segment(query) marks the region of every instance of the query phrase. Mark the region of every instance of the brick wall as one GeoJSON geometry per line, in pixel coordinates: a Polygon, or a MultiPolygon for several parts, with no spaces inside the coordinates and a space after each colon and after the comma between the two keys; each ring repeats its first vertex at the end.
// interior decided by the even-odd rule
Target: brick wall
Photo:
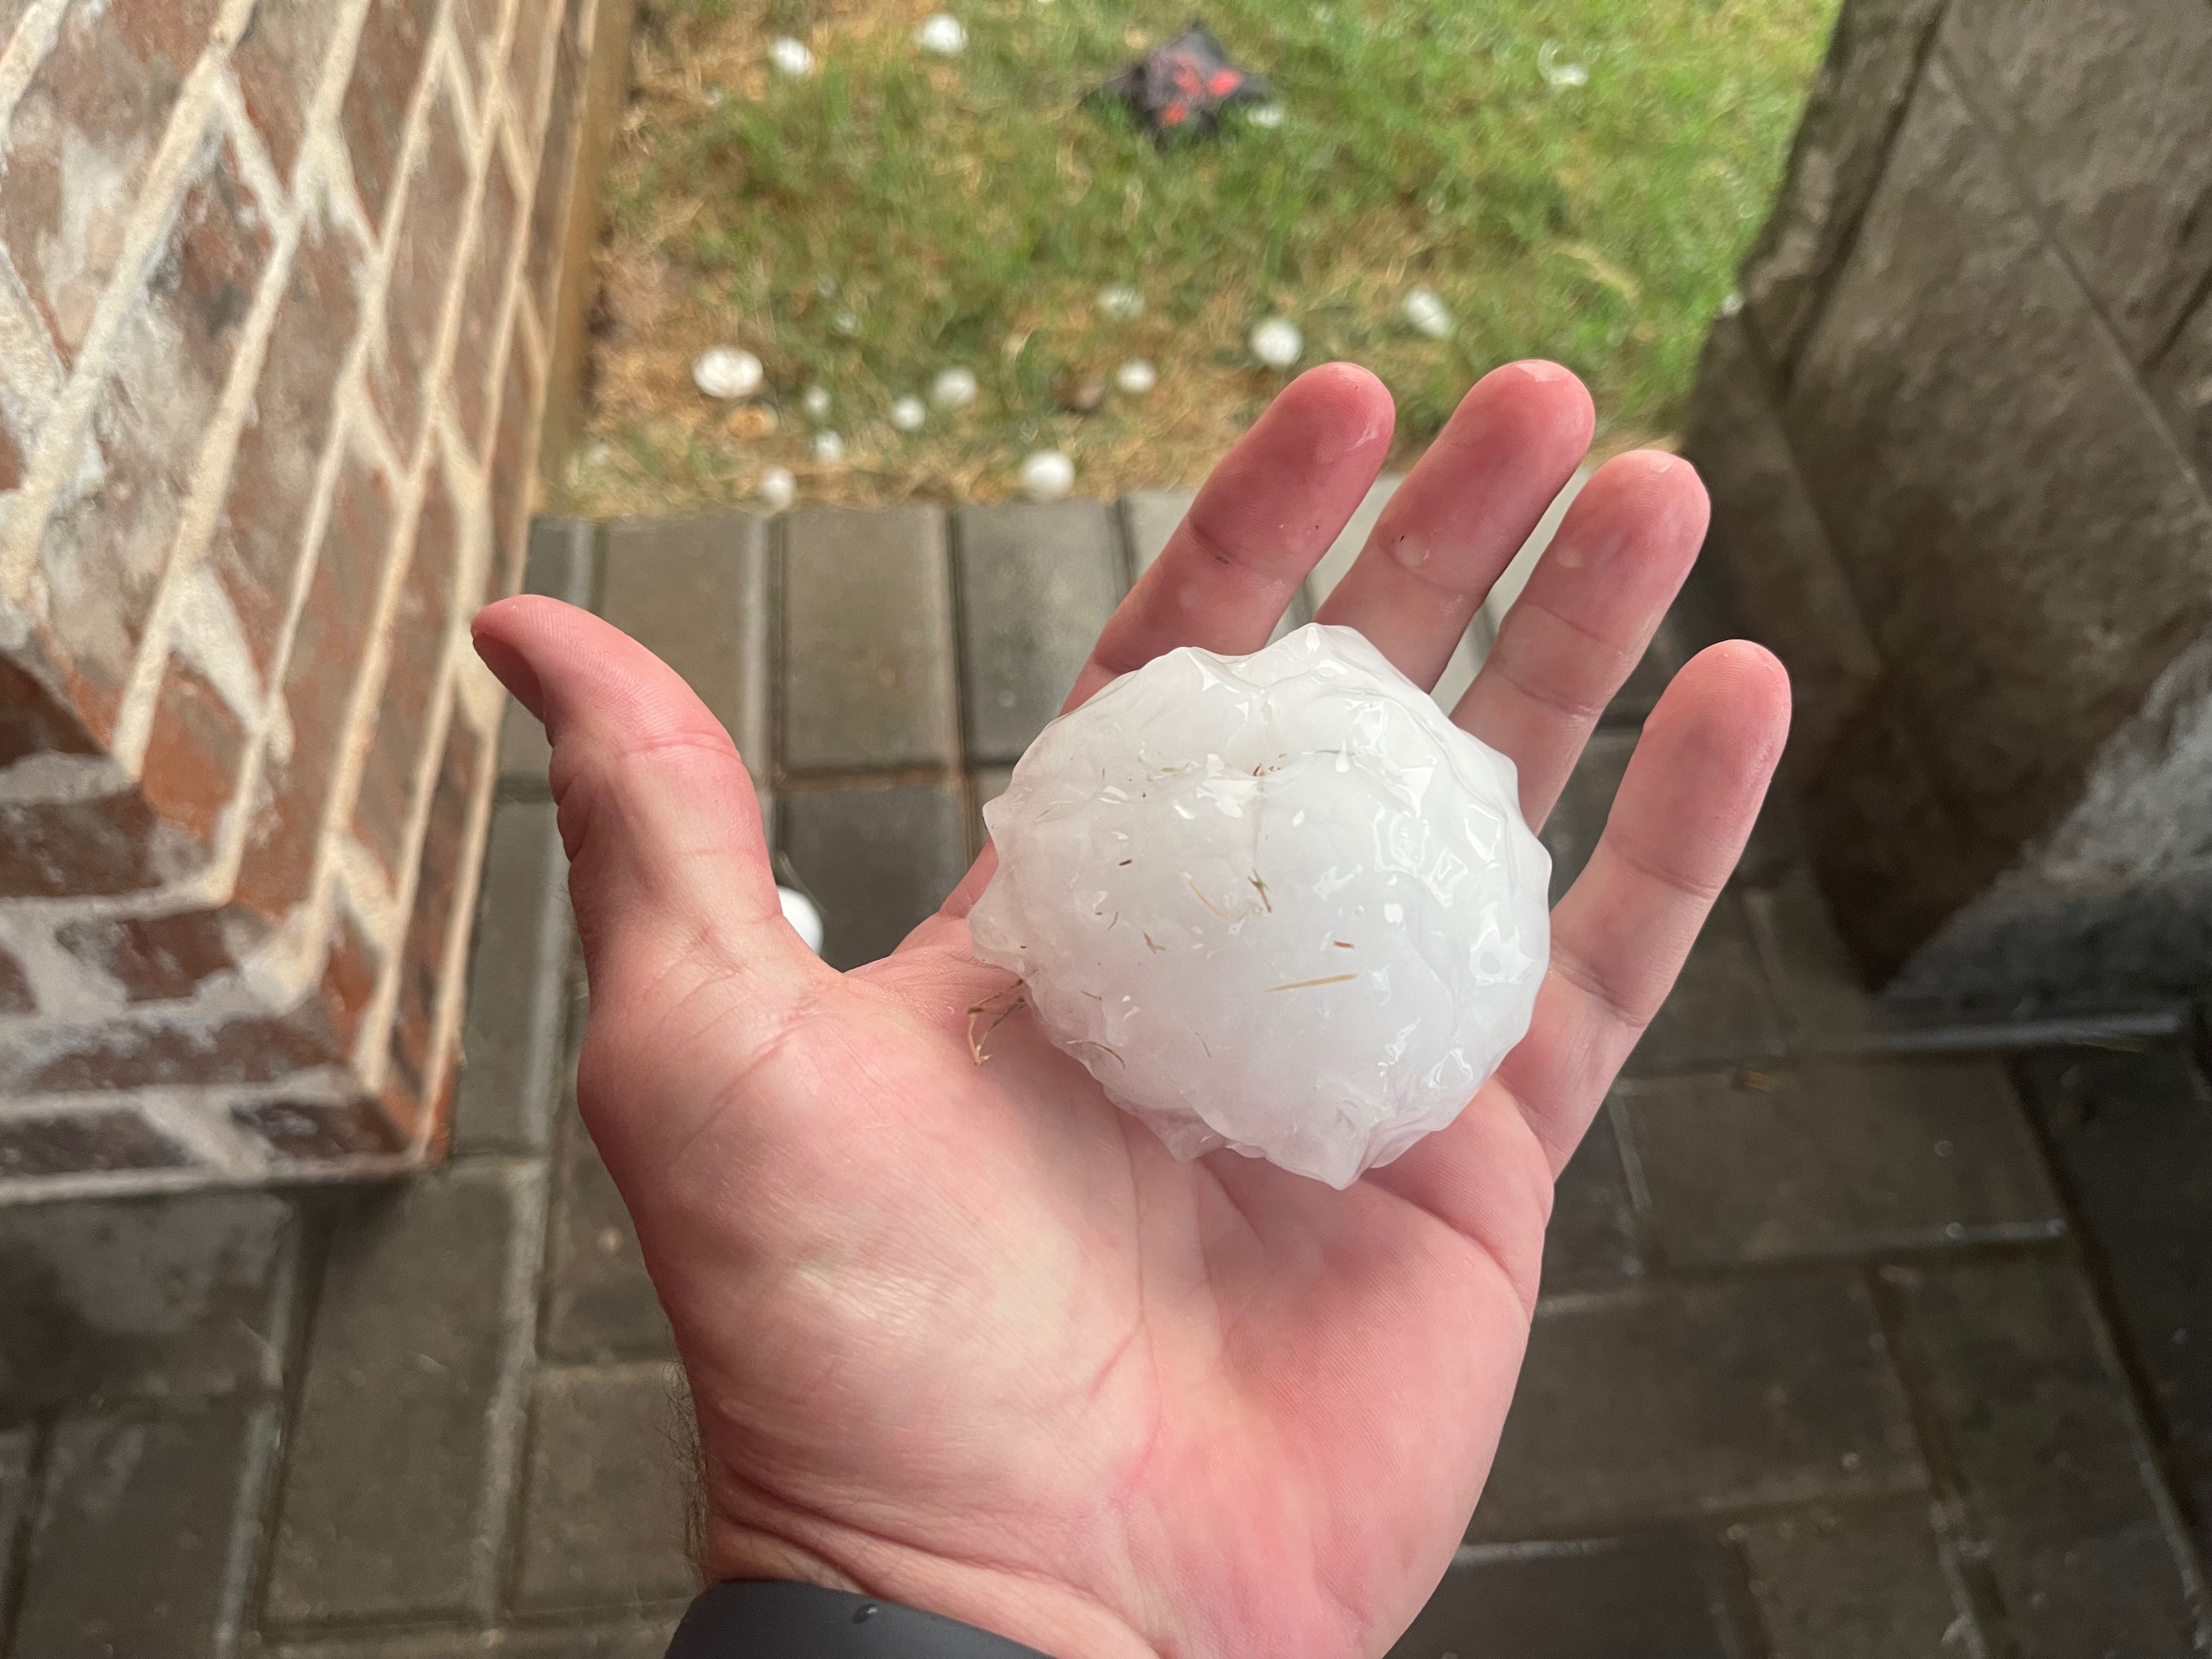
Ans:
{"type": "Polygon", "coordinates": [[[459,1018],[461,961],[494,766],[500,695],[467,647],[469,615],[515,585],[523,549],[595,10],[591,0],[0,0],[0,1196],[368,1172],[419,1159],[438,1146],[459,1018]]]}
{"type": "Polygon", "coordinates": [[[1827,891],[1861,964],[1901,997],[2012,1004],[2173,994],[2212,981],[2212,3],[2179,0],[1847,0],[1773,217],[1742,271],[1742,303],[1715,329],[1686,441],[1716,496],[1711,559],[1729,573],[1746,623],[1790,665],[1799,696],[1791,760],[1827,891]]]}

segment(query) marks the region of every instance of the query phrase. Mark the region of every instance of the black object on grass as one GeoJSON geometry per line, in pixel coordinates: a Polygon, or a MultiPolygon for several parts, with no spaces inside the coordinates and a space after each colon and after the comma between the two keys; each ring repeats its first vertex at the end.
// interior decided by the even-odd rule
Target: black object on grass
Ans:
{"type": "Polygon", "coordinates": [[[1179,38],[1154,50],[1101,85],[1096,95],[1127,103],[1160,143],[1182,137],[1213,136],[1219,131],[1219,110],[1231,104],[1263,100],[1269,95],[1266,82],[1233,63],[1219,42],[1201,22],[1194,21],[1179,38]]]}

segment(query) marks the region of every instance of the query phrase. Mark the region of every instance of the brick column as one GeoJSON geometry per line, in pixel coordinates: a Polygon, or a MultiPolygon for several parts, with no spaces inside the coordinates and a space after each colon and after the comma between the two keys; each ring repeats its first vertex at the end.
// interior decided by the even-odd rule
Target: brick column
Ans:
{"type": "Polygon", "coordinates": [[[581,83],[604,0],[0,0],[0,1196],[372,1172],[421,1160],[439,1146],[501,696],[467,648],[466,618],[518,580],[568,221],[581,83]]]}
{"type": "Polygon", "coordinates": [[[1729,574],[1746,623],[1789,663],[1800,698],[1791,762],[1826,890],[1863,969],[1903,998],[2002,1003],[2172,994],[2212,979],[2212,6],[2103,0],[1848,0],[1773,219],[1743,271],[1743,299],[1713,333],[1686,441],[1717,497],[1711,558],[1729,574]]]}

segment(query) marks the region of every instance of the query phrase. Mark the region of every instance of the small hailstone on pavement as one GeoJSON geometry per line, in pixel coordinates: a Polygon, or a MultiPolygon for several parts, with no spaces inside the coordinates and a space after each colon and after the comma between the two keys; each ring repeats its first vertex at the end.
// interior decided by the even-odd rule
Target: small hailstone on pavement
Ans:
{"type": "Polygon", "coordinates": [[[1449,312],[1440,297],[1427,287],[1418,287],[1407,293],[1401,312],[1407,323],[1419,332],[1432,339],[1443,339],[1452,332],[1453,322],[1449,312]]]}
{"type": "Polygon", "coordinates": [[[817,421],[824,418],[830,414],[832,405],[831,395],[826,388],[817,384],[808,386],[802,396],[801,404],[804,412],[811,419],[817,421]]]}
{"type": "Polygon", "coordinates": [[[772,466],[762,474],[757,487],[757,498],[771,511],[781,512],[789,507],[796,498],[796,482],[793,474],[786,468],[772,466]]]}
{"type": "Polygon", "coordinates": [[[1048,503],[1065,498],[1073,489],[1076,472],[1073,463],[1066,454],[1057,451],[1045,451],[1030,453],[1021,465],[1019,480],[1024,494],[1035,502],[1048,503]]]}
{"type": "Polygon", "coordinates": [[[788,77],[803,77],[811,74],[815,66],[814,55],[805,44],[795,38],[787,36],[775,39],[769,47],[768,57],[772,67],[788,77]]]}
{"type": "Polygon", "coordinates": [[[939,408],[950,410],[966,407],[975,400],[979,389],[976,376],[969,370],[961,366],[945,368],[934,378],[931,391],[931,399],[939,408]]]}
{"type": "Polygon", "coordinates": [[[978,958],[1019,975],[1047,1035],[1182,1159],[1226,1146],[1340,1188],[1450,1124],[1526,1032],[1549,957],[1548,855],[1521,817],[1515,764],[1462,731],[1355,629],[1311,624],[1243,659],[1182,647],[1155,659],[1046,727],[984,816],[999,854],[999,870],[969,918],[978,958]]]}
{"type": "Polygon", "coordinates": [[[694,360],[691,370],[696,386],[708,397],[723,399],[733,399],[750,396],[760,388],[764,376],[762,362],[753,353],[736,348],[725,346],[708,349],[694,360]]]}
{"type": "Polygon", "coordinates": [[[892,427],[903,433],[911,433],[919,430],[926,422],[927,409],[920,398],[909,395],[899,398],[890,405],[890,418],[892,427]]]}
{"type": "Polygon", "coordinates": [[[917,29],[914,37],[916,44],[924,51],[939,56],[954,56],[963,52],[967,43],[967,31],[958,20],[948,13],[938,13],[927,19],[917,29]]]}
{"type": "Polygon", "coordinates": [[[830,465],[841,464],[844,460],[845,447],[841,435],[834,431],[823,431],[816,434],[811,441],[811,454],[817,464],[830,465]]]}
{"type": "Polygon", "coordinates": [[[1146,302],[1143,295],[1133,287],[1127,284],[1114,284],[1102,289],[1097,297],[1098,308],[1109,319],[1118,321],[1130,321],[1139,318],[1145,311],[1146,302]]]}
{"type": "Polygon", "coordinates": [[[1121,392],[1133,396],[1142,396],[1154,389],[1158,381],[1158,373],[1151,362],[1142,360],[1133,360],[1121,364],[1115,372],[1115,385],[1121,392]]]}
{"type": "Polygon", "coordinates": [[[1253,331],[1249,342],[1253,356],[1269,368],[1285,369],[1297,362],[1304,351],[1303,335],[1296,325],[1285,319],[1275,317],[1262,321],[1253,331]]]}

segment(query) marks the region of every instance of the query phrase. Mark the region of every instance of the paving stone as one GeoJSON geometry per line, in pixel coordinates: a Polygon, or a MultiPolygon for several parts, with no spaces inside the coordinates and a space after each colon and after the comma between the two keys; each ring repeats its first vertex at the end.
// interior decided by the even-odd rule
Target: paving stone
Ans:
{"type": "Polygon", "coordinates": [[[682,1612],[682,1606],[668,1606],[592,1621],[570,1615],[545,1626],[511,1626],[491,1631],[401,1632],[347,1635],[263,1645],[257,1651],[267,1659],[480,1659],[489,1652],[505,1659],[663,1659],[682,1612]]]}
{"type": "Polygon", "coordinates": [[[1765,963],[1787,1044],[1794,1052],[1846,1052],[1881,1046],[1899,1024],[1867,985],[1838,929],[1810,866],[1801,862],[1770,887],[1746,894],[1744,902],[1753,933],[1765,963]]]}
{"type": "MultiPolygon", "coordinates": [[[[565,1364],[674,1357],[673,1338],[642,1260],[631,1218],[573,1104],[574,1053],[568,1060],[568,1094],[561,1115],[539,1348],[547,1358],[565,1364]]],[[[581,1035],[580,1008],[574,1029],[581,1035]]]]}
{"type": "Polygon", "coordinates": [[[1984,1653],[1969,1609],[1960,1602],[1926,1501],[1902,1500],[1845,1508],[1816,1507],[1737,1523],[1726,1534],[1745,1553],[1751,1589],[1768,1638],[1770,1659],[1934,1659],[1934,1656],[1984,1653]]]}
{"type": "MultiPolygon", "coordinates": [[[[540,519],[532,525],[522,592],[552,597],[586,610],[594,607],[598,575],[597,526],[586,521],[540,519]]],[[[551,753],[540,723],[520,704],[509,698],[501,727],[499,769],[502,788],[543,792],[545,788],[551,753]]]]}
{"type": "Polygon", "coordinates": [[[957,789],[947,785],[853,785],[836,788],[790,793],[781,801],[782,845],[797,872],[821,903],[825,924],[824,960],[843,970],[888,955],[912,929],[938,908],[966,871],[967,813],[957,789]]]}
{"type": "Polygon", "coordinates": [[[1008,505],[963,507],[955,516],[967,753],[972,761],[1008,763],[1018,760],[1046,723],[1056,715],[1124,591],[1125,561],[1109,507],[1100,503],[1073,502],[1053,506],[1008,505]]]}
{"type": "Polygon", "coordinates": [[[1626,1655],[1665,1655],[1669,1659],[1735,1659],[1742,1652],[1729,1581],[1732,1565],[1711,1540],[1687,1531],[1670,1531],[1630,1539],[1463,1550],[1422,1612],[1390,1651],[1389,1659],[1620,1659],[1626,1655]]]}
{"type": "Polygon", "coordinates": [[[541,1150],[558,1089],[572,930],[567,890],[567,862],[551,802],[508,800],[498,805],[490,825],[473,938],[463,1040],[464,1064],[458,1078],[451,1149],[457,1155],[496,1151],[541,1150]]]}
{"type": "Polygon", "coordinates": [[[601,611],[611,622],[646,645],[684,678],[727,731],[757,779],[769,775],[769,526],[755,516],[737,514],[688,520],[617,520],[609,526],[601,593],[601,611]]]}
{"type": "Polygon", "coordinates": [[[804,510],[787,518],[783,574],[781,766],[799,772],[950,764],[957,752],[952,615],[945,518],[935,508],[908,507],[871,512],[830,509],[804,510]]]}
{"type": "Polygon", "coordinates": [[[297,1228],[291,1207],[271,1195],[225,1191],[164,1198],[0,1207],[0,1424],[48,1409],[139,1398],[179,1400],[278,1386],[297,1228]]]}
{"type": "Polygon", "coordinates": [[[1754,1060],[1783,1054],[1784,1047],[1778,1018],[1739,891],[1731,889],[1723,893],[1689,955],[1672,993],[1639,1042],[1628,1065],[1632,1073],[1645,1073],[1729,1060],[1754,1060]]]}
{"type": "Polygon", "coordinates": [[[672,1364],[647,1364],[541,1372],[535,1388],[516,1601],[522,1609],[538,1612],[625,1606],[689,1597],[698,1587],[684,1549],[690,1478],[688,1411],[681,1394],[681,1372],[672,1364]]]}
{"type": "Polygon", "coordinates": [[[1541,1283],[1545,1295],[1614,1284],[1644,1271],[1635,1233],[1634,1206],[1610,1113],[1601,1111],[1557,1181],[1552,1215],[1545,1238],[1541,1283]]]}
{"type": "Polygon", "coordinates": [[[18,1543],[25,1521],[31,1511],[33,1474],[38,1448],[36,1431],[27,1427],[0,1432],[0,1609],[13,1606],[16,1598],[18,1543]]]}
{"type": "Polygon", "coordinates": [[[1539,1308],[1518,1391],[1469,1539],[1511,1540],[1613,1528],[1632,1518],[1698,1514],[1918,1489],[1925,1478],[1905,1408],[1869,1296],[1855,1276],[1828,1273],[1760,1275],[1713,1283],[1672,1284],[1552,1298],[1539,1308]]]}
{"type": "Polygon", "coordinates": [[[197,1659],[223,1650],[222,1627],[234,1620],[244,1564],[231,1564],[242,1471],[258,1467],[251,1449],[254,1439],[272,1440],[276,1407],[226,1404],[156,1419],[88,1417],[64,1419],[51,1435],[42,1492],[25,1565],[14,1651],[30,1659],[112,1659],[116,1656],[161,1655],[161,1659],[197,1659]]]}
{"type": "Polygon", "coordinates": [[[1926,1059],[1698,1075],[1622,1084],[1615,1095],[1641,1180],[1649,1235],[1671,1264],[1708,1266],[2057,1237],[2065,1228],[2023,1112],[2002,1068],[1989,1060],[1926,1059]]]}
{"type": "Polygon", "coordinates": [[[1924,1392],[1940,1423],[1947,1458],[1963,1482],[1970,1522],[1988,1543],[1988,1566],[2002,1594],[2014,1642],[2027,1659],[2065,1654],[2188,1654],[2201,1634],[2185,1577],[2185,1546],[2173,1530],[2170,1503],[2156,1486],[2125,1382],[2106,1353],[2083,1283],[2064,1259],[2042,1256],[2002,1262],[1883,1270],[1903,1309],[1908,1339],[1926,1373],[1924,1392]]]}
{"type": "Polygon", "coordinates": [[[479,1601],[478,1544],[494,1462],[507,1455],[495,1400],[501,1368],[511,1263],[533,1208],[522,1182],[497,1169],[464,1164],[361,1196],[342,1218],[331,1248],[303,1388],[296,1409],[267,1594],[268,1617],[275,1624],[465,1614],[479,1601]]]}
{"type": "Polygon", "coordinates": [[[2168,1043],[2145,1049],[2069,1049],[2027,1055],[2020,1062],[2020,1077],[2045,1126],[2059,1176],[2106,1285],[2179,1479],[2189,1491],[2203,1542],[2212,1543],[2212,1091],[2180,1045],[2168,1043]]]}

